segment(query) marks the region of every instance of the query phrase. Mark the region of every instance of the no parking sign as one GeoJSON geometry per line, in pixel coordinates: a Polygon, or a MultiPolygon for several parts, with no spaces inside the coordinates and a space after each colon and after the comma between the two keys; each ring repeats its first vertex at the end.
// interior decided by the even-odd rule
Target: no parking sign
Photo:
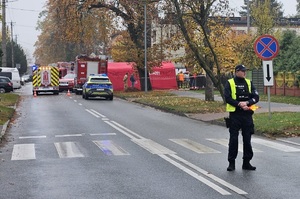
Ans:
{"type": "Polygon", "coordinates": [[[254,44],[254,50],[258,57],[263,60],[268,61],[266,60],[271,60],[275,57],[276,57],[279,52],[279,45],[277,39],[270,35],[263,35],[256,39],[256,40],[254,44]]]}

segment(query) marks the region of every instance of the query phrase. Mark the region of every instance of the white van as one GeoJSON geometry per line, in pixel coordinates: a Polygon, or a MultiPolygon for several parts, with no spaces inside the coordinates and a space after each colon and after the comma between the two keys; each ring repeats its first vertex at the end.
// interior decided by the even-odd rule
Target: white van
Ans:
{"type": "Polygon", "coordinates": [[[13,83],[13,87],[14,89],[18,89],[21,88],[21,84],[20,80],[21,80],[18,69],[17,68],[1,67],[0,68],[0,72],[7,72],[5,73],[10,72],[11,74],[11,80],[13,83]]]}

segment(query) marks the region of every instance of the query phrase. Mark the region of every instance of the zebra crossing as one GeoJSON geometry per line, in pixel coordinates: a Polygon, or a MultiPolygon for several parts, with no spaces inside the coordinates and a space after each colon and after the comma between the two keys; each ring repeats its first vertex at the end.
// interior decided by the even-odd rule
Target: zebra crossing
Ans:
{"type": "MultiPolygon", "coordinates": [[[[208,144],[199,143],[195,141],[188,139],[183,138],[181,139],[169,139],[170,142],[178,146],[174,148],[182,147],[196,153],[201,154],[217,154],[224,153],[224,150],[221,151],[217,149],[221,146],[223,148],[228,148],[228,139],[224,139],[208,138],[204,140],[213,144],[208,144]]],[[[87,153],[84,152],[90,147],[86,147],[79,142],[81,141],[66,141],[64,142],[55,142],[50,145],[54,148],[58,158],[81,158],[88,157],[87,153]]],[[[14,144],[11,156],[11,161],[22,160],[34,160],[39,159],[36,154],[40,147],[41,143],[24,143],[20,144],[14,144]]],[[[268,140],[260,138],[253,138],[252,141],[255,146],[253,146],[253,151],[256,153],[263,153],[264,151],[255,147],[261,146],[269,148],[275,150],[287,153],[300,152],[300,146],[291,146],[290,144],[273,141],[268,140]]],[[[96,145],[99,150],[99,153],[109,156],[111,155],[116,156],[121,156],[130,155],[130,152],[125,150],[124,148],[116,143],[112,140],[91,140],[89,144],[96,145]]],[[[176,154],[176,152],[151,140],[142,138],[131,139],[132,142],[147,150],[153,154],[176,154]]],[[[20,140],[29,139],[47,139],[46,136],[24,136],[19,138],[20,140]]],[[[55,138],[68,137],[77,137],[84,136],[81,134],[74,134],[72,135],[56,135],[55,138]]],[[[116,133],[104,133],[100,134],[91,134],[91,136],[102,135],[116,135],[116,133]]],[[[239,147],[239,151],[243,153],[242,142],[239,147]]]]}

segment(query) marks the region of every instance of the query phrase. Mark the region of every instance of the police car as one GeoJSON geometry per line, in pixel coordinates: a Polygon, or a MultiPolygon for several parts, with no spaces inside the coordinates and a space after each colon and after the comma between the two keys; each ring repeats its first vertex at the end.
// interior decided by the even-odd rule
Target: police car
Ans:
{"type": "Polygon", "coordinates": [[[83,86],[82,96],[84,99],[88,99],[91,97],[103,97],[110,100],[113,100],[113,86],[109,78],[106,74],[99,74],[95,75],[90,75],[87,80],[83,86]]]}

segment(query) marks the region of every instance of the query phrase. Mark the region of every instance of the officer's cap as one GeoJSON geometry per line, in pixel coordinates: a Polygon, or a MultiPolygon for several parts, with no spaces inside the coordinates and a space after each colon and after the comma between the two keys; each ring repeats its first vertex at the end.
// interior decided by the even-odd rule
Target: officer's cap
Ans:
{"type": "Polygon", "coordinates": [[[246,67],[243,65],[238,65],[235,67],[235,71],[246,71],[246,67]]]}

